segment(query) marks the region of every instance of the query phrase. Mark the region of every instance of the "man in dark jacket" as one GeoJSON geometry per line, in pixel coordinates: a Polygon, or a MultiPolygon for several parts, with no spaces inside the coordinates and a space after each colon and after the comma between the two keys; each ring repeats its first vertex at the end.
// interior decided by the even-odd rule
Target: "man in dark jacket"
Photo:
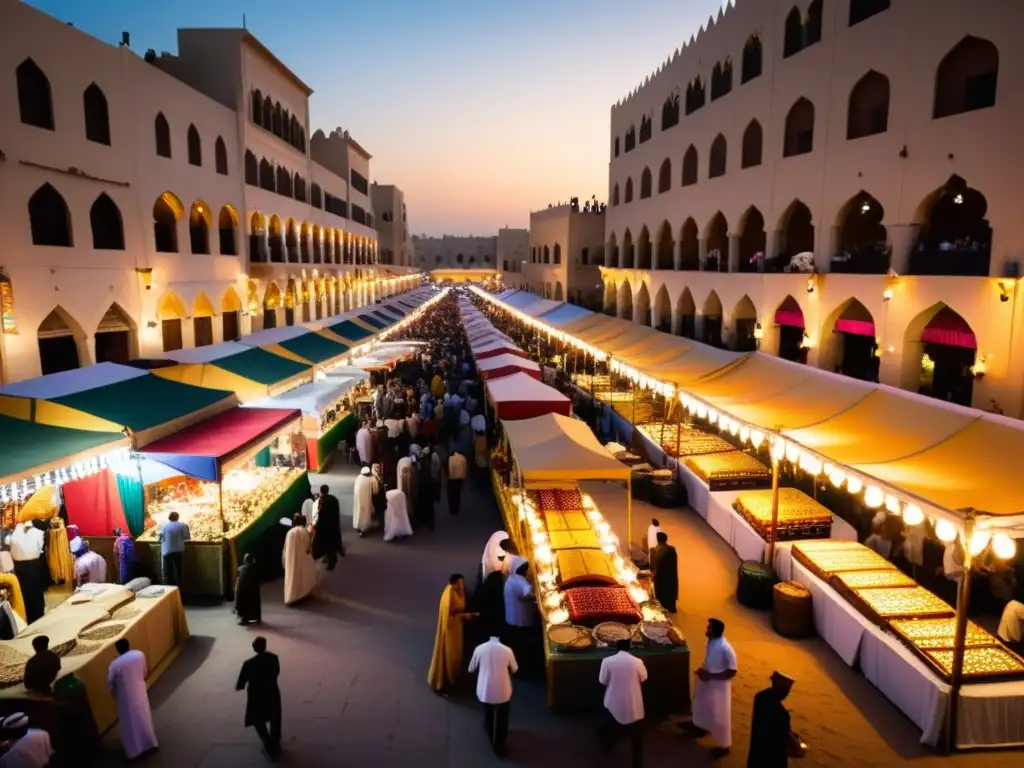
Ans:
{"type": "Polygon", "coordinates": [[[328,485],[321,485],[320,494],[316,503],[319,507],[314,528],[313,555],[315,559],[325,558],[328,570],[334,570],[339,555],[344,556],[345,552],[342,539],[340,515],[340,505],[337,498],[330,494],[328,485]]]}
{"type": "Polygon", "coordinates": [[[754,700],[748,768],[785,768],[788,764],[788,758],[800,748],[799,741],[790,730],[790,715],[782,703],[789,694],[794,681],[789,677],[778,672],[774,672],[771,679],[772,686],[756,694],[754,700]]]}
{"type": "Polygon", "coordinates": [[[236,685],[236,691],[247,690],[247,699],[245,717],[245,726],[255,728],[268,754],[275,759],[280,752],[282,712],[280,692],[278,685],[280,670],[279,660],[275,654],[268,652],[266,639],[261,636],[253,640],[252,647],[257,654],[243,663],[236,685]]]}
{"type": "Polygon", "coordinates": [[[678,595],[678,577],[677,554],[675,548],[668,544],[668,535],[660,530],[657,534],[657,546],[650,552],[650,562],[655,596],[666,610],[676,613],[678,595]]]}

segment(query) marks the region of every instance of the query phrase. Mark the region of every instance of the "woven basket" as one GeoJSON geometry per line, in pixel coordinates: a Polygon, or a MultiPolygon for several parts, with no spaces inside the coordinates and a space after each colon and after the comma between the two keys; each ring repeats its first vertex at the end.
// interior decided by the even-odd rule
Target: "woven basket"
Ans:
{"type": "Polygon", "coordinates": [[[812,596],[810,590],[795,581],[777,583],[773,590],[773,625],[777,633],[787,638],[800,638],[812,636],[814,632],[812,596]]]}

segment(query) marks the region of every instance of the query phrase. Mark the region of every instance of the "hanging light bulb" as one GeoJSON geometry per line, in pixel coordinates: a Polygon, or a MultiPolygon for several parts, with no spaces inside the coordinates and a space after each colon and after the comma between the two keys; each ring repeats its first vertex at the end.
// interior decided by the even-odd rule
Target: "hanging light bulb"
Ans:
{"type": "Polygon", "coordinates": [[[887,511],[891,514],[898,516],[900,515],[900,504],[899,499],[891,495],[885,495],[885,506],[887,511]]]}
{"type": "Polygon", "coordinates": [[[713,409],[709,409],[707,416],[709,422],[712,426],[716,425],[718,420],[719,416],[718,412],[713,409]]]}
{"type": "Polygon", "coordinates": [[[992,545],[993,551],[1000,559],[1010,559],[1014,557],[1016,553],[1016,544],[1014,540],[1005,533],[997,533],[992,540],[992,545]]]}
{"type": "Polygon", "coordinates": [[[864,501],[866,506],[872,509],[876,509],[884,503],[884,494],[881,489],[874,486],[868,486],[864,494],[864,501]]]}
{"type": "Polygon", "coordinates": [[[988,545],[991,539],[991,534],[985,530],[975,530],[972,534],[968,543],[968,550],[972,556],[977,556],[981,554],[988,545]]]}
{"type": "Polygon", "coordinates": [[[786,446],[786,453],[785,451],[786,458],[789,462],[795,464],[799,462],[801,453],[799,447],[795,444],[789,442],[786,446]]]}
{"type": "Polygon", "coordinates": [[[857,476],[850,475],[847,479],[847,490],[852,494],[856,495],[863,489],[863,483],[857,476]]]}
{"type": "Polygon", "coordinates": [[[749,441],[751,436],[751,431],[748,426],[744,426],[740,429],[739,436],[741,441],[745,443],[749,441]]]}
{"type": "Polygon", "coordinates": [[[919,525],[924,519],[924,515],[921,509],[917,505],[909,504],[903,510],[903,516],[904,522],[909,526],[919,525]]]}
{"type": "Polygon", "coordinates": [[[786,456],[786,444],[784,440],[780,438],[776,438],[771,447],[771,454],[774,461],[781,461],[786,456]]]}
{"type": "Polygon", "coordinates": [[[846,473],[842,469],[836,468],[829,474],[829,478],[834,487],[838,489],[841,488],[846,478],[846,473]]]}
{"type": "Polygon", "coordinates": [[[935,528],[936,536],[942,541],[948,543],[953,541],[957,538],[958,532],[956,527],[950,522],[944,519],[937,520],[935,528]]]}
{"type": "Polygon", "coordinates": [[[751,430],[750,435],[750,441],[752,445],[755,449],[759,448],[763,442],[765,438],[764,433],[758,430],[751,430]]]}

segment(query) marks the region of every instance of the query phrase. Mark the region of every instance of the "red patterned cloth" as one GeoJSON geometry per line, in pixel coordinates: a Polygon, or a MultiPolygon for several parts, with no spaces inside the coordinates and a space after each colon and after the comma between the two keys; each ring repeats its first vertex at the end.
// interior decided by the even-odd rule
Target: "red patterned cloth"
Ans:
{"type": "Polygon", "coordinates": [[[555,489],[542,489],[538,492],[539,502],[539,506],[542,511],[555,510],[559,510],[558,501],[558,495],[555,489]]]}
{"type": "Polygon", "coordinates": [[[574,489],[557,489],[558,509],[565,511],[573,511],[582,509],[582,499],[578,490],[574,489]]]}
{"type": "Polygon", "coordinates": [[[574,587],[565,591],[566,602],[572,623],[592,627],[602,622],[611,621],[627,624],[637,624],[642,617],[637,605],[624,586],[607,587],[574,587]]]}

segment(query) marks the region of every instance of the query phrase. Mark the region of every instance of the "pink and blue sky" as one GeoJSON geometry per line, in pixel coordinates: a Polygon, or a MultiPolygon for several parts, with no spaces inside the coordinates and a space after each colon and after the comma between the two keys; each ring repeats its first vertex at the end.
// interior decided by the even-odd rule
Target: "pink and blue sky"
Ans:
{"type": "Polygon", "coordinates": [[[249,30],[316,91],[311,101],[312,129],[344,126],[373,155],[371,179],[404,189],[413,233],[492,234],[501,226],[527,227],[529,212],[573,197],[606,199],[610,108],[721,8],[722,0],[373,0],[173,0],[154,4],[137,0],[32,0],[32,5],[110,43],[118,43],[122,31],[130,31],[132,48],[140,54],[149,48],[176,52],[176,28],[240,26],[244,13],[249,30]]]}

